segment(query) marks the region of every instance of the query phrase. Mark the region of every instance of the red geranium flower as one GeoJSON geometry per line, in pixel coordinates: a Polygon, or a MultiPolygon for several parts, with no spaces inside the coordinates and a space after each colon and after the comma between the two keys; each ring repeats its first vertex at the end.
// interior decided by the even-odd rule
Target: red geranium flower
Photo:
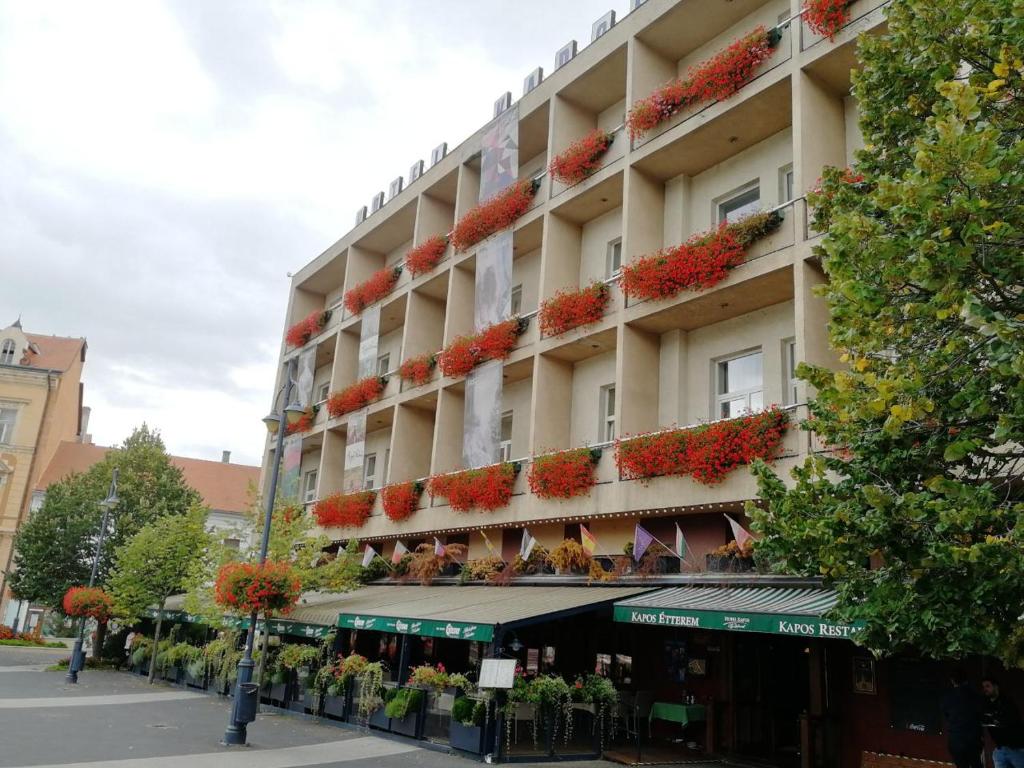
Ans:
{"type": "Polygon", "coordinates": [[[98,587],[75,586],[70,588],[65,594],[62,603],[64,613],[68,616],[75,617],[91,617],[102,623],[108,621],[113,611],[113,598],[102,589],[98,587]]]}
{"type": "Polygon", "coordinates": [[[346,292],[344,298],[344,306],[353,314],[359,314],[368,306],[383,298],[391,292],[397,282],[401,272],[401,266],[396,267],[387,267],[376,272],[367,280],[346,292]]]}
{"type": "Polygon", "coordinates": [[[329,321],[331,314],[330,310],[316,310],[289,328],[286,333],[286,341],[289,346],[296,347],[304,346],[311,338],[322,330],[329,321]]]}
{"type": "Polygon", "coordinates": [[[803,7],[803,17],[809,28],[815,32],[832,40],[837,32],[848,22],[850,15],[848,4],[848,0],[804,0],[803,7]]]}
{"type": "Polygon", "coordinates": [[[417,386],[427,383],[430,379],[432,371],[436,364],[436,356],[430,353],[414,357],[403,361],[399,369],[399,375],[401,379],[408,381],[417,386]]]}
{"type": "Polygon", "coordinates": [[[397,522],[408,518],[417,511],[419,500],[423,490],[422,484],[416,481],[410,481],[385,487],[381,493],[384,512],[389,519],[397,522]]]}
{"type": "Polygon", "coordinates": [[[478,509],[490,511],[506,506],[511,498],[516,471],[516,465],[507,462],[482,468],[431,477],[427,484],[431,497],[441,496],[447,499],[452,509],[463,512],[478,509]]]}
{"type": "Polygon", "coordinates": [[[315,406],[309,406],[296,423],[292,424],[286,424],[286,434],[290,435],[300,433],[308,432],[313,426],[317,410],[315,406]]]}
{"type": "Polygon", "coordinates": [[[582,448],[535,457],[531,463],[528,478],[529,487],[534,494],[541,498],[549,499],[553,498],[564,499],[587,494],[596,481],[595,466],[601,455],[599,450],[582,448]]]}
{"type": "Polygon", "coordinates": [[[443,235],[437,235],[428,239],[408,252],[405,257],[405,265],[413,276],[418,276],[432,270],[439,262],[443,256],[447,247],[447,238],[443,235]]]}
{"type": "Polygon", "coordinates": [[[314,505],[313,513],[321,527],[361,527],[372,512],[376,494],[373,490],[346,494],[337,493],[320,500],[314,505]]]}
{"type": "Polygon", "coordinates": [[[538,316],[541,335],[546,337],[557,336],[575,328],[596,323],[602,318],[609,299],[608,287],[602,283],[597,283],[576,291],[561,290],[553,297],[542,302],[538,316]]]}
{"type": "Polygon", "coordinates": [[[290,565],[284,562],[267,561],[262,564],[239,562],[227,564],[221,568],[216,579],[214,597],[216,603],[229,610],[243,614],[259,613],[266,614],[271,613],[285,615],[291,611],[300,596],[301,584],[290,565]]]}
{"type": "Polygon", "coordinates": [[[466,213],[455,226],[451,235],[451,242],[456,252],[462,252],[498,231],[504,229],[513,223],[529,209],[537,188],[533,180],[521,180],[511,185],[490,199],[479,204],[466,213]]]}
{"type": "Polygon", "coordinates": [[[458,337],[437,355],[437,364],[444,376],[462,376],[467,374],[478,364],[491,360],[501,360],[507,358],[515,348],[517,339],[524,329],[524,325],[517,317],[495,324],[475,335],[458,337]]]}
{"type": "Polygon", "coordinates": [[[330,395],[327,402],[327,409],[331,417],[337,417],[364,407],[380,398],[386,381],[381,377],[373,376],[361,380],[341,391],[330,395]]]}
{"type": "Polygon", "coordinates": [[[573,185],[588,177],[600,168],[600,158],[605,153],[612,142],[614,137],[602,129],[598,128],[590,132],[583,138],[574,143],[552,160],[548,169],[552,176],[563,183],[569,185],[573,185]]]}

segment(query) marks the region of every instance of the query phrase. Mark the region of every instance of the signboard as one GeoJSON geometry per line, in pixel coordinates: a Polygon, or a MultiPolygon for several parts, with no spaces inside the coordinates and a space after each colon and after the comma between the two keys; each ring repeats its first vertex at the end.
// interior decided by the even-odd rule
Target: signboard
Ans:
{"type": "Polygon", "coordinates": [[[472,624],[463,622],[426,620],[394,617],[373,616],[343,613],[339,617],[337,626],[343,628],[432,637],[489,642],[493,637],[493,627],[488,624],[472,624]]]}
{"type": "Polygon", "coordinates": [[[505,689],[511,689],[514,685],[515,670],[517,663],[517,659],[496,659],[488,658],[482,660],[479,676],[478,687],[482,689],[494,688],[505,689]]]}
{"type": "Polygon", "coordinates": [[[850,639],[860,630],[861,626],[836,624],[813,616],[726,612],[616,605],[614,609],[614,621],[623,623],[703,629],[755,632],[805,637],[816,637],[840,639],[850,639]]]}

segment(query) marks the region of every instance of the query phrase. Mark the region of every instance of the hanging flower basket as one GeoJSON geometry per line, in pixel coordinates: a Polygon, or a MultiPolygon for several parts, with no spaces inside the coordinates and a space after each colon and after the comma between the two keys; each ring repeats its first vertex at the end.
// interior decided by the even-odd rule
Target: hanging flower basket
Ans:
{"type": "Polygon", "coordinates": [[[297,602],[301,591],[301,583],[288,563],[268,560],[262,564],[241,562],[229,563],[221,568],[216,579],[214,597],[217,604],[230,611],[242,614],[253,613],[287,615],[297,602]]]}
{"type": "Polygon", "coordinates": [[[401,273],[402,266],[387,267],[376,272],[367,280],[346,292],[344,298],[344,306],[353,314],[359,314],[368,306],[382,299],[392,291],[396,284],[401,273]]]}
{"type": "Polygon", "coordinates": [[[833,40],[838,31],[847,24],[850,18],[849,0],[805,0],[802,7],[804,20],[812,31],[829,39],[833,40]]]}
{"type": "Polygon", "coordinates": [[[630,109],[625,121],[632,139],[640,138],[655,127],[688,106],[723,100],[732,95],[751,79],[755,70],[770,57],[780,38],[777,30],[768,31],[759,25],[754,31],[733,43],[710,59],[690,68],[686,76],[663,85],[648,96],[634,103],[630,109]]]}
{"type": "Polygon", "coordinates": [[[587,287],[575,291],[563,290],[543,302],[538,313],[538,319],[541,335],[545,337],[558,336],[571,330],[598,322],[603,316],[610,297],[608,286],[603,283],[595,283],[587,287]]]}
{"type": "Polygon", "coordinates": [[[290,327],[286,333],[286,343],[292,347],[302,347],[314,336],[321,332],[328,322],[331,316],[331,310],[317,310],[290,327]]]}
{"type": "Polygon", "coordinates": [[[520,180],[486,201],[482,202],[473,208],[457,222],[451,235],[451,242],[456,252],[463,252],[493,234],[510,226],[529,209],[539,184],[532,180],[520,180]]]}
{"type": "Polygon", "coordinates": [[[551,161],[548,171],[554,178],[566,185],[577,184],[597,171],[601,166],[600,160],[613,141],[614,136],[598,127],[570,146],[551,161]]]}
{"type": "Polygon", "coordinates": [[[385,514],[390,520],[398,522],[408,518],[417,511],[420,497],[423,491],[423,484],[417,481],[410,481],[385,487],[381,492],[383,509],[385,514]]]}
{"type": "Polygon", "coordinates": [[[303,433],[310,431],[314,425],[315,419],[320,407],[316,405],[310,405],[304,412],[298,421],[293,424],[286,424],[286,434],[289,435],[303,433]]]}
{"type": "Polygon", "coordinates": [[[625,296],[635,299],[650,300],[670,298],[685,290],[707,290],[726,278],[730,270],[743,263],[747,249],[752,243],[776,230],[781,223],[781,217],[776,213],[759,212],[731,224],[724,224],[711,231],[695,235],[683,244],[658,251],[653,254],[637,258],[622,268],[620,286],[625,296]]]}
{"type": "Polygon", "coordinates": [[[377,495],[373,490],[346,494],[338,493],[327,497],[319,501],[314,505],[313,514],[320,526],[325,527],[362,527],[371,513],[377,495]]]}
{"type": "Polygon", "coordinates": [[[507,358],[515,348],[518,336],[525,331],[528,322],[519,318],[514,318],[493,325],[476,335],[458,337],[437,355],[437,364],[444,376],[465,376],[478,364],[492,360],[501,360],[507,358]]]}
{"type": "Polygon", "coordinates": [[[477,509],[491,511],[508,505],[512,495],[513,486],[518,467],[516,463],[506,462],[487,467],[431,477],[428,483],[428,490],[432,498],[440,496],[447,499],[451,508],[463,512],[477,509]]]}
{"type": "Polygon", "coordinates": [[[407,381],[415,386],[419,386],[425,384],[430,380],[433,370],[438,362],[435,355],[429,353],[415,357],[403,361],[399,369],[399,375],[402,380],[407,381]]]}
{"type": "Polygon", "coordinates": [[[700,483],[710,485],[720,483],[733,469],[757,459],[770,460],[776,456],[788,425],[788,413],[775,408],[766,411],[690,428],[671,430],[622,439],[616,442],[616,463],[622,479],[646,479],[662,476],[688,476],[700,483]]]}
{"type": "Polygon", "coordinates": [[[432,270],[439,263],[447,248],[447,238],[443,235],[437,235],[428,239],[408,252],[405,257],[405,266],[414,277],[424,274],[432,270]]]}
{"type": "Polygon", "coordinates": [[[112,597],[99,587],[76,586],[69,589],[64,595],[62,605],[64,613],[71,617],[87,617],[95,619],[101,623],[108,621],[113,612],[114,601],[112,597]]]}
{"type": "Polygon", "coordinates": [[[327,401],[327,407],[329,415],[335,418],[364,407],[380,398],[386,383],[386,378],[378,376],[372,376],[361,380],[339,392],[331,394],[327,401]]]}
{"type": "Polygon", "coordinates": [[[538,456],[532,460],[528,476],[528,481],[531,492],[543,499],[567,499],[578,496],[589,495],[590,490],[596,482],[595,467],[601,456],[601,449],[583,448],[538,456]]]}

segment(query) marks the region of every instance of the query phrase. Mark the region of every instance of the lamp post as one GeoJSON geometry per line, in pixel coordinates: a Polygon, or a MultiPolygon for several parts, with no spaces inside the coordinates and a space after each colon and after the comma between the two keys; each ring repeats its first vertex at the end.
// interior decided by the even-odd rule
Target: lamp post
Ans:
{"type": "MultiPolygon", "coordinates": [[[[117,494],[118,468],[114,468],[110,488],[107,496],[99,505],[104,509],[99,530],[88,587],[93,587],[97,576],[99,560],[108,525],[110,511],[118,502],[117,494]]],[[[74,645],[65,680],[67,684],[76,684],[78,680],[78,673],[84,666],[84,655],[82,649],[86,623],[86,616],[81,616],[79,622],[79,631],[74,645]]]]}
{"type": "MultiPolygon", "coordinates": [[[[283,458],[284,439],[287,431],[283,424],[295,424],[302,416],[305,410],[290,401],[298,358],[292,357],[287,364],[285,382],[274,401],[273,410],[262,419],[270,434],[278,436],[268,491],[265,500],[264,521],[259,559],[260,565],[266,561],[269,544],[269,539],[280,468],[283,458]],[[283,415],[277,411],[279,398],[283,391],[283,415]]],[[[258,614],[254,611],[250,617],[243,657],[239,662],[234,700],[229,721],[224,737],[224,745],[245,745],[247,736],[247,724],[255,719],[255,706],[249,711],[244,702],[243,687],[251,684],[254,665],[252,655],[258,614]]]]}

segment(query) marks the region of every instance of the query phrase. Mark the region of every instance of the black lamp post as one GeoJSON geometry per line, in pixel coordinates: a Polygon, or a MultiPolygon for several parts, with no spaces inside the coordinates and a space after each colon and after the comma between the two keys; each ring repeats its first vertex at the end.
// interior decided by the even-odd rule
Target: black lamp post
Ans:
{"type": "MultiPolygon", "coordinates": [[[[88,586],[93,588],[97,576],[98,566],[103,544],[107,532],[110,510],[118,504],[117,491],[117,485],[119,470],[114,467],[108,496],[100,504],[103,512],[95,550],[91,573],[88,586]]],[[[86,617],[82,616],[79,621],[79,631],[74,646],[65,680],[69,684],[76,684],[78,680],[78,672],[84,668],[85,663],[84,654],[82,650],[86,621],[86,617]]]]}
{"type": "MultiPolygon", "coordinates": [[[[263,420],[270,434],[278,436],[268,491],[265,500],[264,521],[259,560],[260,565],[266,561],[272,517],[283,454],[284,439],[287,431],[283,423],[295,424],[305,412],[299,405],[290,402],[298,359],[294,357],[288,361],[283,389],[283,417],[277,410],[279,398],[275,398],[274,409],[263,420]]],[[[247,736],[247,723],[254,721],[258,702],[258,689],[251,683],[254,665],[252,656],[256,626],[258,619],[257,613],[253,612],[250,617],[243,658],[239,661],[235,693],[229,723],[224,736],[224,743],[228,745],[245,745],[247,736]]]]}

